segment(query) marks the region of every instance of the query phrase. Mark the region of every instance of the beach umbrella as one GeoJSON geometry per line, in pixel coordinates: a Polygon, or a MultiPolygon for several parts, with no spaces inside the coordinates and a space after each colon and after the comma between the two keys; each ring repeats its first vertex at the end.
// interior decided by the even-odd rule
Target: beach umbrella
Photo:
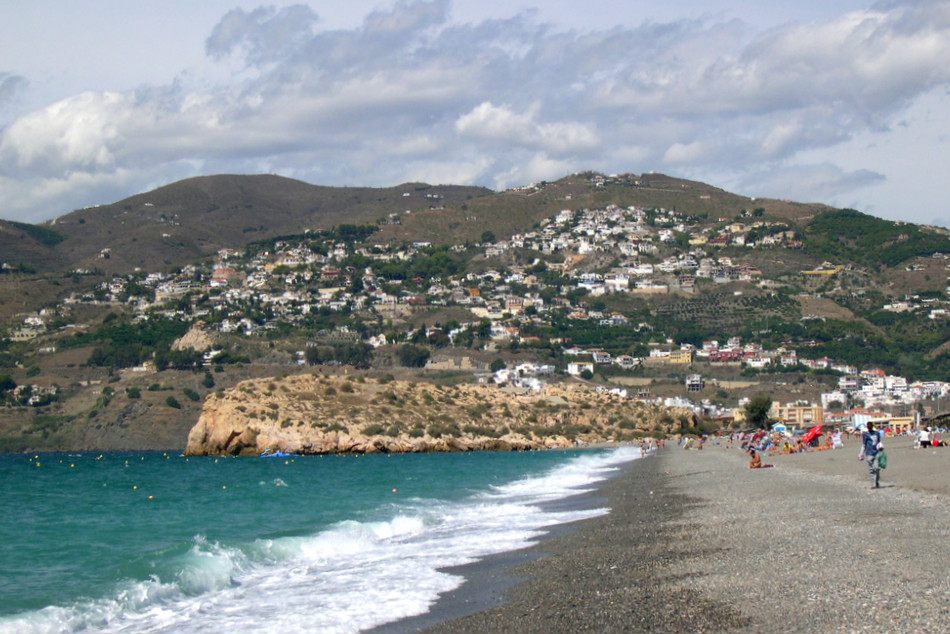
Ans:
{"type": "Polygon", "coordinates": [[[809,430],[801,440],[802,443],[807,444],[812,440],[817,437],[822,435],[821,428],[822,430],[822,425],[816,425],[809,430]]]}

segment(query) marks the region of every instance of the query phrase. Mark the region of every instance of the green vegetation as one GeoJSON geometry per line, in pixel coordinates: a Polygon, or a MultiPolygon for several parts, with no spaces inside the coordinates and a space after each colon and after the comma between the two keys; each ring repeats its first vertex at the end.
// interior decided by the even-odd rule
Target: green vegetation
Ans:
{"type": "Polygon", "coordinates": [[[110,320],[95,330],[88,333],[80,333],[71,338],[63,341],[63,347],[78,347],[96,345],[87,362],[91,366],[124,368],[138,365],[156,356],[156,364],[161,369],[172,367],[178,369],[188,369],[201,365],[201,355],[192,351],[172,351],[170,347],[172,342],[187,332],[189,325],[188,321],[163,319],[156,318],[138,323],[123,323],[117,319],[110,320]]]}
{"type": "Polygon", "coordinates": [[[947,250],[947,238],[930,232],[926,232],[911,224],[890,222],[850,209],[843,209],[817,215],[806,227],[806,252],[818,258],[835,262],[852,261],[876,270],[880,265],[893,267],[913,258],[947,250]]]}
{"type": "Polygon", "coordinates": [[[419,368],[424,367],[430,356],[430,352],[427,348],[415,346],[416,345],[407,344],[400,347],[398,355],[400,364],[406,367],[415,368],[419,368]]]}
{"type": "Polygon", "coordinates": [[[284,235],[248,243],[245,249],[247,254],[251,255],[266,251],[273,252],[277,244],[281,242],[299,242],[309,244],[322,252],[326,252],[326,244],[339,242],[350,244],[363,241],[377,231],[378,227],[373,225],[342,224],[328,229],[308,232],[303,234],[284,235]]]}
{"type": "Polygon", "coordinates": [[[768,430],[771,426],[771,421],[769,414],[772,404],[772,397],[767,394],[757,394],[750,399],[746,404],[744,410],[745,412],[746,422],[754,428],[768,430]]]}
{"type": "Polygon", "coordinates": [[[46,246],[53,247],[61,242],[66,238],[55,231],[45,227],[31,224],[13,221],[8,221],[9,224],[25,232],[34,240],[46,246]]]}
{"type": "Polygon", "coordinates": [[[305,353],[305,359],[309,365],[317,365],[333,363],[353,365],[358,368],[365,368],[369,367],[373,357],[373,347],[361,342],[348,342],[341,344],[334,345],[314,346],[308,347],[305,353]]]}

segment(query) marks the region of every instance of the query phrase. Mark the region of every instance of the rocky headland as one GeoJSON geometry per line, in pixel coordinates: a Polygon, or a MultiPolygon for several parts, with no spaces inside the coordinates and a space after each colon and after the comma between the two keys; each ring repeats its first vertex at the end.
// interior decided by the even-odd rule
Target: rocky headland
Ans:
{"type": "Polygon", "coordinates": [[[474,450],[525,450],[634,439],[645,435],[666,433],[692,422],[692,412],[647,405],[580,384],[549,385],[538,393],[517,393],[489,385],[462,384],[450,386],[358,376],[305,375],[246,380],[229,389],[208,395],[199,419],[189,433],[185,455],[255,455],[265,452],[304,454],[467,451],[474,450]]]}

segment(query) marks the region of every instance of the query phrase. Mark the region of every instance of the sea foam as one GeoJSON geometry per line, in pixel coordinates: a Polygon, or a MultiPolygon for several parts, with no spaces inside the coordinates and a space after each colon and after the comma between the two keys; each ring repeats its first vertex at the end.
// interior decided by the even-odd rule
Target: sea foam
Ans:
{"type": "Polygon", "coordinates": [[[383,519],[345,520],[311,535],[258,539],[248,543],[223,545],[196,535],[191,546],[162,565],[161,573],[147,580],[120,583],[112,596],[68,606],[52,607],[0,619],[0,634],[68,632],[203,633],[297,632],[350,633],[428,611],[441,594],[458,587],[464,579],[443,569],[470,563],[490,554],[522,548],[542,536],[546,527],[608,513],[608,508],[560,509],[542,504],[570,496],[605,478],[621,464],[642,456],[637,448],[621,448],[613,451],[584,452],[546,473],[497,486],[457,502],[417,499],[393,505],[383,519]]]}

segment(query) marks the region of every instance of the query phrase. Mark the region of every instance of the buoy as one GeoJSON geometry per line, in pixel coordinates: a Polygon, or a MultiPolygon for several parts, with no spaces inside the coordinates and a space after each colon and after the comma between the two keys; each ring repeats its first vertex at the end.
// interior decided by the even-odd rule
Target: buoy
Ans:
{"type": "Polygon", "coordinates": [[[222,489],[226,489],[227,488],[225,484],[224,486],[223,484],[222,489]]]}
{"type": "Polygon", "coordinates": [[[397,492],[397,488],[393,488],[392,491],[392,493],[396,493],[397,492]]]}
{"type": "Polygon", "coordinates": [[[133,490],[137,490],[138,486],[137,488],[137,485],[133,485],[133,490]]]}
{"type": "Polygon", "coordinates": [[[153,498],[153,495],[149,495],[148,498],[150,500],[154,499],[153,498]]]}

